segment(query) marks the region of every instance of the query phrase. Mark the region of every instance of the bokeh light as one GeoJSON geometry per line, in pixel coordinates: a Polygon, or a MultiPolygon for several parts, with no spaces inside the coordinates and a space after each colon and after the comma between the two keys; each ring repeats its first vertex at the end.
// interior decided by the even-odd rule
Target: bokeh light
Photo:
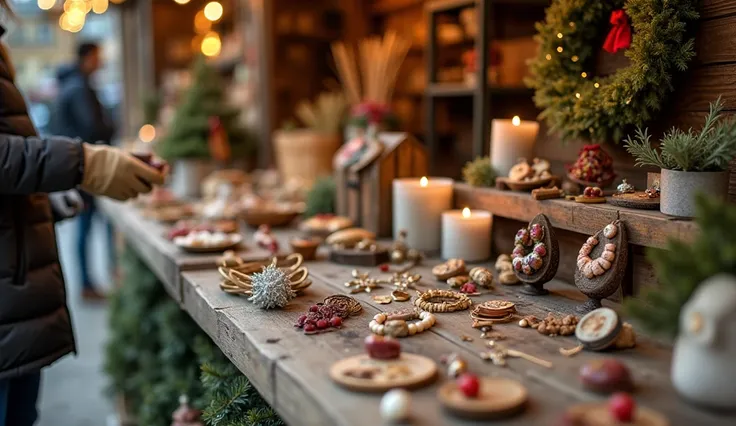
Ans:
{"type": "Polygon", "coordinates": [[[211,1],[204,7],[203,11],[206,18],[207,19],[213,22],[215,22],[221,19],[223,14],[223,7],[220,3],[216,1],[211,1]]]}
{"type": "Polygon", "coordinates": [[[221,41],[219,36],[216,32],[211,32],[206,35],[203,39],[201,45],[201,52],[206,56],[211,57],[219,55],[221,48],[221,41]]]}

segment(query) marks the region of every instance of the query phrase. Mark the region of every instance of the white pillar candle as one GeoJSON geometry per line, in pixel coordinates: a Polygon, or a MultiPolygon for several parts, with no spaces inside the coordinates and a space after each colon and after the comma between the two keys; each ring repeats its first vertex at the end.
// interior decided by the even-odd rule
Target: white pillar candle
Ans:
{"type": "Polygon", "coordinates": [[[465,208],[461,210],[455,210],[447,211],[442,214],[442,248],[441,253],[443,259],[458,258],[470,262],[477,262],[486,260],[490,257],[492,216],[490,212],[479,210],[472,210],[465,208]]]}
{"type": "Polygon", "coordinates": [[[535,143],[539,128],[539,123],[532,121],[521,121],[517,115],[510,120],[506,119],[492,119],[491,144],[490,150],[491,154],[491,165],[498,174],[504,177],[508,176],[511,167],[518,163],[519,158],[532,159],[534,150],[535,143]]]}
{"type": "Polygon", "coordinates": [[[405,178],[393,180],[393,235],[396,240],[401,230],[407,231],[407,242],[409,246],[418,250],[428,252],[438,252],[440,248],[441,237],[440,230],[442,212],[448,210],[452,207],[453,188],[453,180],[446,178],[432,178],[422,177],[421,179],[405,178]]]}

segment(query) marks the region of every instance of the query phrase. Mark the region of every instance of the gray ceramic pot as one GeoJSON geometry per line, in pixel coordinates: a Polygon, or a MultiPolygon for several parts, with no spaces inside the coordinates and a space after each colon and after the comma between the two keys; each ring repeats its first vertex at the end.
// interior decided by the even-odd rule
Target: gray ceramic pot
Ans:
{"type": "Polygon", "coordinates": [[[186,199],[198,198],[201,194],[201,182],[211,173],[216,169],[216,165],[212,160],[196,159],[178,159],[172,165],[172,170],[170,182],[172,192],[178,197],[186,199]]]}
{"type": "Polygon", "coordinates": [[[690,172],[661,169],[661,175],[660,188],[661,192],[660,209],[662,213],[672,216],[681,217],[694,217],[696,210],[696,194],[701,193],[721,198],[725,198],[728,192],[728,172],[690,172]]]}

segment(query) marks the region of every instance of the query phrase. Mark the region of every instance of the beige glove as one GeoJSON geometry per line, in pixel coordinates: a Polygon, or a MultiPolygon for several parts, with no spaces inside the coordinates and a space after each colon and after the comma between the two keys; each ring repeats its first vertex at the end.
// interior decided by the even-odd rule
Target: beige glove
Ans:
{"type": "Polygon", "coordinates": [[[141,193],[149,193],[152,189],[152,185],[159,185],[164,183],[164,174],[140,160],[116,148],[105,145],[97,145],[83,144],[84,150],[84,175],[82,181],[81,188],[90,193],[109,197],[118,200],[126,200],[134,197],[141,193]]]}

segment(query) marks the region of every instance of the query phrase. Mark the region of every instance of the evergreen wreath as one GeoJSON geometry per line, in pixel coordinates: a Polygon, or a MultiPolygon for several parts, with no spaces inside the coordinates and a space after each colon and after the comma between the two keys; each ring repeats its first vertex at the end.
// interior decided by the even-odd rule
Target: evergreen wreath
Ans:
{"type": "Polygon", "coordinates": [[[545,21],[536,24],[537,34],[534,39],[540,44],[539,54],[530,64],[531,77],[527,79],[527,85],[535,89],[534,103],[543,110],[539,117],[547,121],[551,132],[559,133],[564,141],[578,139],[618,143],[630,128],[642,125],[653,117],[662,107],[668,94],[673,91],[673,73],[684,70],[695,55],[694,39],[689,36],[689,25],[698,18],[696,0],[618,0],[610,1],[588,0],[555,0],[546,11],[545,21]],[[597,56],[601,50],[602,38],[610,29],[609,18],[613,21],[612,11],[622,17],[620,9],[624,11],[631,26],[627,35],[630,46],[625,53],[631,64],[606,77],[597,77],[592,74],[597,56]]]}

